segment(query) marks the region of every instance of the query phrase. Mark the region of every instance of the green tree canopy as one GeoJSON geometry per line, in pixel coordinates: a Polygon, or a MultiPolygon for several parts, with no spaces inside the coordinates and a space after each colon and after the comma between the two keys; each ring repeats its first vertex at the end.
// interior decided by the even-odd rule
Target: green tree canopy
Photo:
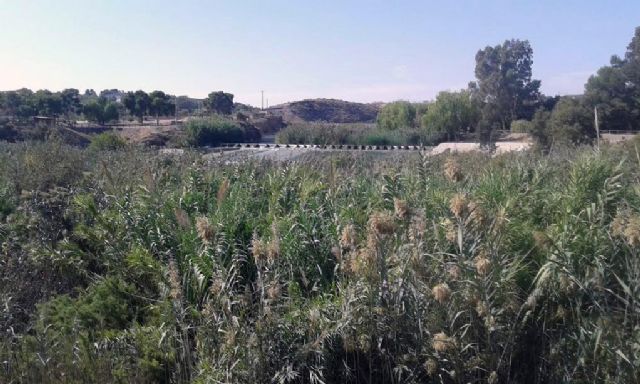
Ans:
{"type": "Polygon", "coordinates": [[[102,124],[116,120],[119,118],[119,112],[116,103],[109,101],[105,98],[100,98],[97,100],[90,100],[83,108],[83,113],[86,119],[90,121],[95,122],[102,124]]]}
{"type": "Polygon", "coordinates": [[[148,113],[151,100],[150,96],[146,92],[139,90],[135,92],[127,92],[124,97],[122,101],[125,107],[131,115],[136,116],[139,120],[140,123],[142,123],[145,115],[148,113]]]}
{"type": "Polygon", "coordinates": [[[80,98],[80,94],[78,89],[68,88],[60,92],[62,108],[63,113],[68,116],[76,113],[80,111],[81,107],[80,98]]]}
{"type": "Polygon", "coordinates": [[[218,91],[216,92],[211,92],[208,96],[204,101],[204,106],[211,112],[224,115],[228,115],[232,113],[233,109],[233,102],[234,94],[226,93],[222,91],[218,91]]]}
{"type": "Polygon", "coordinates": [[[377,123],[380,128],[387,130],[395,130],[405,128],[415,127],[416,112],[416,108],[412,103],[404,101],[394,101],[396,102],[389,103],[383,106],[377,116],[377,123]]]}
{"type": "Polygon", "coordinates": [[[573,97],[562,97],[551,112],[544,111],[542,108],[535,114],[530,127],[532,136],[540,148],[547,150],[554,145],[581,144],[590,143],[596,135],[593,119],[593,115],[591,109],[580,99],[573,97]]]}
{"type": "Polygon", "coordinates": [[[623,58],[615,56],[611,58],[610,66],[606,66],[599,69],[596,75],[590,77],[585,87],[585,93],[586,103],[591,107],[597,107],[602,130],[640,130],[640,27],[638,27],[632,40],[623,58]]]}
{"type": "Polygon", "coordinates": [[[150,99],[149,108],[149,114],[156,116],[156,124],[159,124],[159,116],[165,116],[172,115],[175,111],[175,104],[172,100],[171,96],[167,95],[161,91],[154,91],[149,94],[150,99]]]}
{"type": "Polygon", "coordinates": [[[437,97],[435,102],[430,105],[421,122],[422,127],[426,129],[427,133],[431,136],[436,135],[441,135],[446,136],[449,140],[458,137],[460,133],[474,131],[479,115],[479,111],[472,99],[469,91],[464,90],[459,92],[440,92],[437,97]]]}
{"type": "Polygon", "coordinates": [[[471,90],[474,95],[482,103],[481,142],[490,139],[492,129],[509,129],[511,121],[518,119],[530,119],[538,105],[540,98],[539,88],[541,81],[532,79],[533,51],[528,41],[516,40],[512,39],[494,47],[489,46],[477,52],[475,72],[477,83],[471,85],[471,90]]]}
{"type": "Polygon", "coordinates": [[[59,115],[63,112],[62,105],[62,99],[59,93],[53,93],[48,90],[38,90],[34,95],[34,103],[38,114],[43,116],[54,117],[59,115]]]}

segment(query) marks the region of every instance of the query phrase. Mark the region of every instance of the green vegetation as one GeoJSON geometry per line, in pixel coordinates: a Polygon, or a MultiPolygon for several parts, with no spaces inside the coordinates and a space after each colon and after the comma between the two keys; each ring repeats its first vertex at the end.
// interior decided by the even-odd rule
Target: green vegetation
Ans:
{"type": "Polygon", "coordinates": [[[416,120],[416,107],[414,104],[404,101],[398,101],[390,103],[383,106],[377,116],[377,126],[385,130],[396,130],[401,129],[414,128],[420,124],[416,120]]]}
{"type": "Polygon", "coordinates": [[[611,59],[611,65],[603,67],[593,76],[589,80],[585,87],[585,103],[593,109],[598,106],[602,129],[611,130],[621,130],[636,131],[640,130],[640,27],[638,27],[625,53],[624,59],[614,55],[611,59]]]}
{"type": "Polygon", "coordinates": [[[116,103],[108,101],[106,98],[101,97],[96,100],[90,100],[83,108],[83,113],[88,121],[96,122],[100,124],[104,124],[108,122],[117,121],[119,118],[119,114],[118,109],[116,103]]]}
{"type": "Polygon", "coordinates": [[[371,124],[340,124],[318,123],[294,123],[279,131],[276,137],[277,143],[291,144],[340,145],[340,144],[353,145],[415,145],[425,142],[419,132],[413,129],[401,129],[390,131],[377,128],[371,124]]]}
{"type": "Polygon", "coordinates": [[[379,110],[379,104],[370,104],[358,103],[332,99],[309,99],[278,105],[267,110],[283,117],[286,122],[293,123],[300,123],[305,122],[339,124],[375,123],[379,110]]]}
{"type": "Polygon", "coordinates": [[[116,134],[111,132],[105,132],[94,136],[91,140],[89,148],[93,150],[102,151],[108,151],[119,150],[125,148],[126,144],[125,140],[116,134]]]}
{"type": "Polygon", "coordinates": [[[533,130],[533,126],[531,121],[520,119],[522,120],[515,120],[511,122],[510,131],[514,133],[529,133],[533,130]]]}
{"type": "Polygon", "coordinates": [[[190,119],[186,124],[185,129],[187,140],[187,144],[194,147],[201,146],[214,146],[222,143],[245,142],[254,142],[258,140],[261,134],[251,127],[242,125],[231,120],[218,116],[208,118],[190,119]]]}
{"type": "Polygon", "coordinates": [[[483,154],[411,158],[373,163],[347,154],[295,164],[225,164],[190,151],[176,157],[135,150],[97,152],[80,150],[54,143],[3,144],[0,153],[0,330],[0,382],[79,383],[93,382],[358,383],[426,383],[509,382],[631,383],[640,381],[640,307],[640,166],[632,146],[552,150],[549,156],[527,153],[491,157],[483,154]]]}
{"type": "Polygon", "coordinates": [[[427,134],[431,137],[440,137],[449,140],[457,139],[462,134],[472,132],[475,128],[479,115],[477,104],[472,100],[470,92],[464,90],[459,92],[443,92],[439,93],[434,103],[429,105],[426,113],[422,118],[421,125],[426,128],[427,134]]]}
{"type": "Polygon", "coordinates": [[[167,116],[175,114],[176,108],[171,96],[167,95],[161,91],[154,91],[149,94],[150,100],[148,110],[150,114],[156,117],[156,124],[159,124],[159,116],[167,116]]]}
{"type": "Polygon", "coordinates": [[[204,101],[204,106],[211,112],[217,114],[228,115],[232,113],[234,104],[233,101],[234,95],[229,93],[219,91],[210,93],[204,101]]]}

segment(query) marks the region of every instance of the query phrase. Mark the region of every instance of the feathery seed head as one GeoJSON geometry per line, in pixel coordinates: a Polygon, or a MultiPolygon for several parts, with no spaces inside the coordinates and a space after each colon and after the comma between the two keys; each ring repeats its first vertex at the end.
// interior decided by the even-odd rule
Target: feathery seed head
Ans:
{"type": "Polygon", "coordinates": [[[369,219],[369,226],[371,231],[379,235],[389,235],[393,233],[396,229],[396,225],[392,216],[386,213],[376,212],[371,215],[369,219]]]}
{"type": "Polygon", "coordinates": [[[276,283],[272,285],[267,289],[267,297],[271,300],[276,300],[280,297],[281,293],[281,287],[279,283],[276,283]]]}
{"type": "Polygon", "coordinates": [[[467,206],[467,210],[469,214],[468,220],[469,224],[474,225],[477,227],[481,227],[485,224],[486,220],[486,215],[484,210],[479,203],[474,201],[470,201],[467,206]]]}
{"type": "Polygon", "coordinates": [[[275,222],[273,222],[271,228],[271,239],[267,245],[266,250],[268,261],[272,263],[277,259],[280,254],[280,240],[277,226],[275,222]]]}
{"type": "Polygon", "coordinates": [[[434,359],[428,359],[424,364],[424,368],[428,375],[430,376],[434,376],[437,372],[438,368],[438,364],[436,360],[434,359]]]}
{"type": "Polygon", "coordinates": [[[630,247],[640,247],[640,215],[635,214],[628,218],[627,224],[624,230],[624,236],[627,242],[630,247]]]}
{"type": "Polygon", "coordinates": [[[214,228],[210,223],[208,217],[201,216],[196,219],[196,229],[198,236],[204,244],[209,245],[212,243],[214,236],[214,228]]]}
{"type": "Polygon", "coordinates": [[[445,232],[445,236],[446,240],[452,243],[456,243],[458,235],[458,231],[455,224],[449,218],[445,218],[442,222],[441,224],[444,228],[445,232]]]}
{"type": "Polygon", "coordinates": [[[264,262],[266,259],[267,248],[265,244],[262,240],[258,238],[256,233],[254,233],[251,243],[251,250],[254,261],[257,264],[264,262]]]}
{"type": "Polygon", "coordinates": [[[467,200],[464,194],[460,193],[455,194],[450,201],[450,209],[456,218],[461,219],[465,214],[467,210],[467,200]]]}
{"type": "Polygon", "coordinates": [[[355,249],[356,245],[356,233],[355,228],[353,224],[349,224],[343,228],[341,235],[340,242],[340,247],[345,250],[351,250],[355,249]]]}
{"type": "Polygon", "coordinates": [[[425,217],[424,210],[417,210],[415,214],[411,218],[411,222],[409,228],[409,239],[414,242],[422,238],[426,229],[426,222],[425,217]]]}
{"type": "Polygon", "coordinates": [[[433,293],[435,299],[441,304],[442,304],[446,303],[449,299],[451,295],[451,291],[449,287],[446,283],[440,283],[432,288],[432,295],[433,293]]]}
{"type": "Polygon", "coordinates": [[[168,267],[168,280],[170,288],[170,297],[174,300],[180,300],[182,297],[181,279],[180,279],[178,270],[173,260],[170,260],[168,267]]]}
{"type": "Polygon", "coordinates": [[[475,259],[475,267],[477,272],[479,276],[484,276],[488,274],[490,270],[491,264],[490,260],[486,257],[482,255],[475,259]]]}
{"type": "Polygon", "coordinates": [[[178,208],[174,209],[174,215],[178,224],[182,229],[186,229],[190,227],[191,223],[188,215],[187,212],[182,209],[178,208]]]}
{"type": "Polygon", "coordinates": [[[211,286],[209,289],[210,294],[214,296],[214,297],[221,293],[224,288],[224,280],[220,277],[215,277],[212,281],[211,286]]]}
{"type": "Polygon", "coordinates": [[[623,237],[625,230],[628,218],[628,213],[625,211],[619,210],[616,215],[612,221],[610,225],[613,236],[623,237]]]}
{"type": "Polygon", "coordinates": [[[449,337],[443,331],[434,335],[432,341],[432,346],[436,352],[445,352],[454,348],[455,348],[456,342],[455,338],[449,337]]]}
{"type": "Polygon", "coordinates": [[[394,198],[394,210],[395,214],[398,218],[403,219],[407,217],[409,212],[409,209],[406,201],[396,198],[394,198]]]}
{"type": "Polygon", "coordinates": [[[489,312],[489,308],[488,304],[484,301],[480,300],[479,299],[476,305],[476,311],[480,317],[482,317],[486,316],[489,312]]]}
{"type": "Polygon", "coordinates": [[[446,178],[450,181],[454,182],[458,182],[463,179],[463,175],[462,170],[459,164],[454,158],[451,157],[446,160],[444,167],[444,174],[446,178]]]}
{"type": "Polygon", "coordinates": [[[225,178],[223,182],[221,184],[218,190],[217,195],[217,201],[219,207],[224,200],[227,194],[228,188],[229,190],[230,183],[229,179],[225,178]]]}
{"type": "Polygon", "coordinates": [[[534,230],[533,235],[534,242],[537,248],[541,250],[547,250],[551,242],[549,238],[544,232],[540,231],[535,231],[534,230]]]}

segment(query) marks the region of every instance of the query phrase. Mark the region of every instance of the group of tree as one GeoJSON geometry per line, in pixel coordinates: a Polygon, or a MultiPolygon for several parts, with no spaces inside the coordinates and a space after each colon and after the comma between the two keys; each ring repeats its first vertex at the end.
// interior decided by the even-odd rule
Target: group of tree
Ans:
{"type": "Polygon", "coordinates": [[[81,110],[80,95],[77,89],[66,89],[60,92],[51,92],[47,90],[39,90],[35,92],[25,88],[14,91],[9,91],[0,93],[0,107],[5,115],[21,118],[29,118],[35,116],[47,116],[54,117],[74,114],[81,110]]]}
{"type": "Polygon", "coordinates": [[[622,58],[615,55],[610,59],[610,65],[600,68],[597,73],[589,79],[585,87],[584,99],[586,104],[597,109],[602,129],[610,130],[640,131],[640,27],[638,27],[622,58]]]}
{"type": "Polygon", "coordinates": [[[470,83],[467,89],[455,92],[446,91],[439,93],[434,102],[426,104],[414,104],[406,102],[398,102],[387,104],[381,109],[378,119],[378,125],[384,129],[396,129],[400,127],[410,127],[421,128],[430,136],[449,140],[458,138],[463,134],[477,132],[479,139],[484,143],[491,141],[493,131],[509,129],[511,122],[520,119],[530,120],[538,108],[544,108],[546,99],[540,92],[540,81],[532,79],[533,51],[528,41],[516,40],[507,40],[502,44],[487,47],[478,51],[476,55],[476,81],[470,83]]]}
{"type": "Polygon", "coordinates": [[[233,112],[234,104],[233,100],[234,96],[233,94],[222,92],[224,91],[210,92],[207,97],[204,101],[204,105],[207,110],[215,114],[225,115],[229,115],[233,112]]]}
{"type": "Polygon", "coordinates": [[[88,121],[96,122],[102,124],[118,120],[120,115],[117,104],[114,102],[110,101],[106,98],[100,97],[95,100],[91,100],[86,103],[83,108],[83,114],[88,121]]]}
{"type": "Polygon", "coordinates": [[[170,96],[161,91],[154,91],[148,94],[141,90],[133,92],[127,92],[122,99],[122,102],[131,115],[134,116],[142,123],[146,115],[150,115],[156,117],[156,122],[158,125],[160,116],[170,116],[174,114],[176,106],[172,96],[170,96]]]}
{"type": "Polygon", "coordinates": [[[597,73],[589,78],[585,86],[584,95],[576,97],[561,97],[551,112],[537,111],[531,122],[530,130],[536,141],[541,147],[547,149],[557,143],[573,143],[578,144],[592,142],[596,135],[595,126],[596,109],[600,129],[608,131],[640,131],[640,27],[638,27],[622,59],[614,54],[610,61],[610,65],[600,68],[597,73]]]}
{"type": "Polygon", "coordinates": [[[548,148],[559,143],[583,144],[591,142],[596,135],[593,110],[597,108],[601,130],[640,131],[640,30],[639,26],[623,57],[613,56],[609,65],[602,68],[586,82],[584,95],[576,96],[551,97],[543,95],[540,91],[541,81],[532,78],[533,51],[528,41],[511,39],[495,46],[489,46],[476,52],[475,80],[466,89],[455,92],[442,92],[430,103],[413,103],[402,101],[386,104],[379,112],[377,122],[380,129],[393,130],[405,128],[420,129],[430,137],[438,137],[442,140],[454,140],[473,132],[482,145],[490,144],[496,137],[496,130],[509,130],[530,133],[541,147],[548,148]]]}
{"type": "Polygon", "coordinates": [[[70,88],[59,92],[53,92],[46,90],[33,91],[25,88],[13,91],[0,92],[0,116],[24,121],[28,121],[37,116],[73,119],[83,117],[87,120],[102,124],[117,120],[125,114],[137,119],[141,124],[147,116],[153,116],[158,124],[161,116],[175,116],[177,104],[181,112],[191,115],[199,110],[205,110],[211,114],[230,115],[234,109],[233,94],[220,91],[210,93],[206,99],[196,99],[185,96],[176,97],[159,90],[148,93],[141,90],[126,92],[115,89],[106,89],[98,93],[92,89],[87,89],[81,94],[79,90],[70,88]]]}

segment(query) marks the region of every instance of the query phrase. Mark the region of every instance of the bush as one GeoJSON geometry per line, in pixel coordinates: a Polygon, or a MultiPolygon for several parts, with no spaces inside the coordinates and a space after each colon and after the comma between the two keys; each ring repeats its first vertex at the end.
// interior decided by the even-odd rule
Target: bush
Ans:
{"type": "Polygon", "coordinates": [[[530,133],[533,129],[533,125],[531,121],[525,120],[514,120],[511,124],[511,129],[510,129],[512,133],[530,133]]]}
{"type": "Polygon", "coordinates": [[[11,142],[15,141],[18,137],[18,133],[13,123],[7,119],[0,118],[0,140],[8,141],[11,142]]]}
{"type": "Polygon", "coordinates": [[[257,141],[259,134],[248,126],[240,125],[234,121],[217,116],[216,117],[193,119],[189,120],[186,124],[185,130],[187,138],[187,144],[194,147],[203,146],[214,146],[222,143],[247,142],[257,141]]]}
{"type": "Polygon", "coordinates": [[[384,105],[378,114],[377,119],[377,125],[382,129],[389,130],[393,130],[411,128],[417,126],[416,119],[416,105],[406,101],[397,101],[384,105]]]}
{"type": "MultiPolygon", "coordinates": [[[[205,167],[197,150],[169,158],[152,151],[95,152],[76,159],[76,150],[48,143],[35,146],[0,144],[0,186],[0,199],[12,199],[9,218],[0,218],[0,330],[0,382],[77,383],[87,382],[370,383],[639,383],[640,312],[637,299],[640,288],[640,205],[637,161],[622,161],[629,149],[603,145],[600,151],[571,147],[544,157],[536,152],[495,155],[480,153],[423,157],[415,150],[402,157],[386,157],[377,152],[331,155],[329,162],[297,160],[286,164],[226,163],[229,158],[211,159],[205,167]],[[72,178],[58,176],[46,183],[28,181],[61,172],[63,166],[80,175],[72,178]],[[78,278],[60,278],[73,272],[78,278]],[[36,168],[40,177],[29,176],[36,168]]],[[[394,141],[369,129],[361,136],[394,141]]]]}
{"type": "Polygon", "coordinates": [[[276,142],[284,144],[303,144],[326,145],[415,145],[429,142],[418,130],[412,129],[400,129],[391,131],[378,128],[371,124],[340,124],[318,123],[298,123],[291,125],[280,131],[276,137],[276,142]]]}
{"type": "Polygon", "coordinates": [[[126,145],[126,141],[122,138],[116,134],[111,132],[104,132],[93,137],[90,144],[89,148],[93,150],[102,151],[111,151],[123,149],[126,145]]]}

